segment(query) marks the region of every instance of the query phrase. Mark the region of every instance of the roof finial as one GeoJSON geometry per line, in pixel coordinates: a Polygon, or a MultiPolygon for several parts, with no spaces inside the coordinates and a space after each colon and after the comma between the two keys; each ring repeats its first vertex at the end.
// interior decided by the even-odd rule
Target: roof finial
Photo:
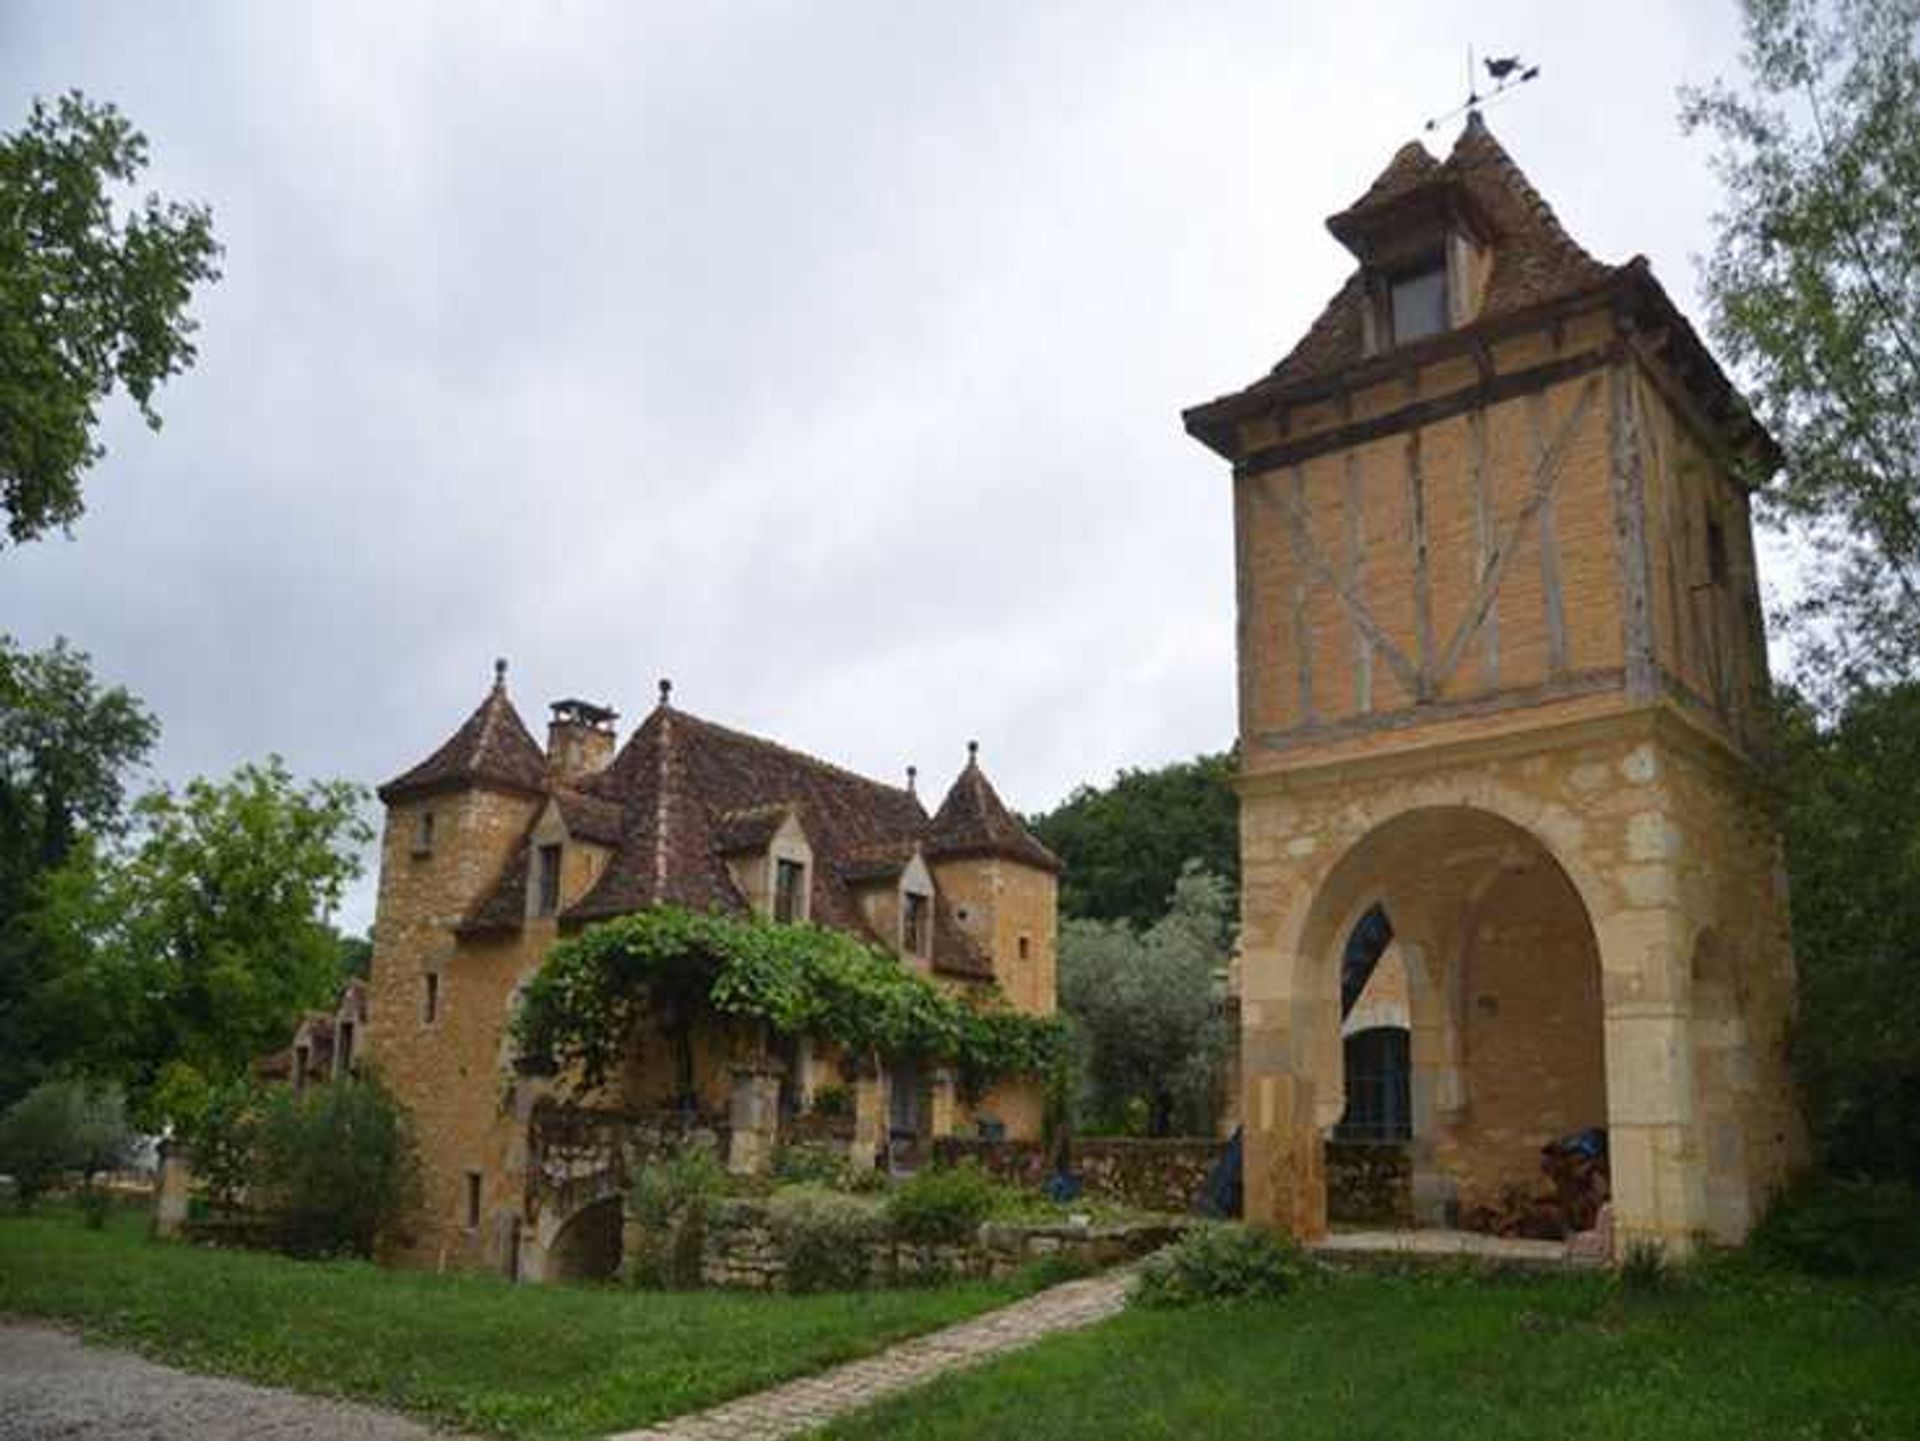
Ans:
{"type": "Polygon", "coordinates": [[[976,764],[979,750],[979,743],[977,739],[970,739],[967,744],[969,764],[976,764]]]}
{"type": "Polygon", "coordinates": [[[658,683],[659,706],[669,706],[673,684],[670,678],[661,677],[658,683]]]}
{"type": "Polygon", "coordinates": [[[917,795],[917,765],[910,764],[906,766],[907,790],[910,795],[917,795]]]}
{"type": "Polygon", "coordinates": [[[508,664],[507,658],[501,657],[494,660],[494,689],[504,691],[508,664]]]}

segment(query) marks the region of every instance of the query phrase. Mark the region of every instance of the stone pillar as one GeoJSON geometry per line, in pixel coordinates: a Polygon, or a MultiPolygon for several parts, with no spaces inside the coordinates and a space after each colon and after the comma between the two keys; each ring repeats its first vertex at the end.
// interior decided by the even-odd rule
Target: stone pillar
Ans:
{"type": "Polygon", "coordinates": [[[928,1134],[933,1139],[948,1137],[957,1131],[959,1102],[956,1072],[950,1067],[941,1067],[932,1071],[929,1086],[928,1134]]]}
{"type": "Polygon", "coordinates": [[[1327,1230],[1324,1140],[1316,1112],[1315,1086],[1312,1077],[1295,1074],[1290,1065],[1290,1026],[1271,1024],[1271,1011],[1286,1008],[1269,1003],[1244,1003],[1242,1036],[1244,1180],[1244,1215],[1252,1223],[1269,1226],[1302,1242],[1320,1238],[1327,1230]]]}
{"type": "Polygon", "coordinates": [[[170,1139],[161,1143],[155,1207],[154,1232],[157,1237],[170,1240],[182,1234],[187,1220],[191,1186],[191,1153],[183,1142],[170,1139]]]}
{"type": "Polygon", "coordinates": [[[1598,927],[1602,956],[1610,1166],[1616,1236],[1621,1252],[1636,1242],[1653,1242],[1675,1256],[1688,1254],[1708,1230],[1705,1170],[1695,1144],[1686,922],[1679,909],[1650,906],[1615,913],[1598,927]]]}
{"type": "Polygon", "coordinates": [[[729,1111],[730,1136],[727,1162],[729,1171],[735,1174],[763,1174],[769,1170],[778,1138],[780,1070],[765,1064],[747,1064],[733,1067],[729,1111]]]}
{"type": "Polygon", "coordinates": [[[854,1134],[849,1164],[862,1170],[883,1164],[889,1133],[889,1092],[884,1070],[863,1068],[854,1083],[854,1134]]]}

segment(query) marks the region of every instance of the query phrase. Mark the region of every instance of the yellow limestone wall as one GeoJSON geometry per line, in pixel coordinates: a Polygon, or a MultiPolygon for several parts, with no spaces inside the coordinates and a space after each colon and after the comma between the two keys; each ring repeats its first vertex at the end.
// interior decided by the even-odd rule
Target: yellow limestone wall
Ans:
{"type": "Polygon", "coordinates": [[[1417,1209],[1430,1221],[1538,1178],[1537,1146],[1557,1131],[1604,1123],[1611,1129],[1617,1234],[1685,1249],[1704,1237],[1738,1240],[1804,1149],[1784,1064],[1793,975],[1779,847],[1751,759],[1766,667],[1746,501],[1661,374],[1603,308],[1486,344],[1478,364],[1463,355],[1242,423],[1240,447],[1264,458],[1235,477],[1242,780],[1242,1092],[1249,1217],[1310,1236],[1325,1228],[1321,1138],[1341,1113],[1338,951],[1364,909],[1385,898],[1408,962],[1413,1018],[1417,1209]],[[1708,521],[1724,536],[1725,574],[1708,576],[1708,521]]]}

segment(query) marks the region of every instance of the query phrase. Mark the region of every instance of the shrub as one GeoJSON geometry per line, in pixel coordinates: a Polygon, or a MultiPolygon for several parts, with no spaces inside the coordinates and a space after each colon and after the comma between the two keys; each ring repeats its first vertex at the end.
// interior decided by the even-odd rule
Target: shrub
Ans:
{"type": "Polygon", "coordinates": [[[852,1092],[844,1085],[830,1084],[818,1087],[813,1091],[809,1108],[810,1113],[817,1116],[838,1118],[852,1116],[854,1112],[852,1092]]]}
{"type": "Polygon", "coordinates": [[[871,1203],[818,1186],[794,1186],[775,1192],[768,1205],[771,1224],[785,1264],[788,1290],[799,1292],[857,1289],[867,1283],[869,1272],[869,1245],[885,1236],[884,1221],[871,1203]]]}
{"type": "Polygon", "coordinates": [[[1079,1253],[1061,1251],[1042,1256],[1023,1267],[1020,1273],[1022,1281],[1036,1291],[1072,1281],[1085,1279],[1097,1273],[1098,1268],[1092,1260],[1079,1253]]]}
{"type": "Polygon", "coordinates": [[[776,1180],[786,1183],[840,1186],[848,1166],[839,1148],[824,1142],[794,1142],[781,1147],[775,1157],[773,1170],[776,1180]]]}
{"type": "Polygon", "coordinates": [[[1816,1275],[1837,1276],[1901,1275],[1920,1271],[1920,1198],[1906,1186],[1896,1183],[1825,1179],[1805,1184],[1776,1200],[1749,1242],[1755,1255],[1772,1264],[1816,1275]]]}
{"type": "MultiPolygon", "coordinates": [[[[43,1082],[0,1117],[0,1168],[14,1177],[16,1203],[24,1212],[64,1176],[77,1175],[83,1183],[83,1193],[91,1195],[93,1174],[122,1167],[132,1154],[133,1135],[127,1121],[123,1096],[117,1087],[97,1087],[73,1080],[43,1082]]],[[[88,1210],[89,1224],[100,1224],[88,1210]]]]}
{"type": "Polygon", "coordinates": [[[279,1247],[300,1256],[372,1255],[377,1245],[402,1229],[419,1201],[418,1161],[407,1111],[371,1074],[313,1087],[299,1097],[284,1089],[269,1096],[259,1120],[256,1182],[252,1190],[259,1209],[271,1218],[273,1234],[279,1247]]]}
{"type": "Polygon", "coordinates": [[[689,1139],[673,1150],[644,1163],[635,1169],[631,1193],[632,1211],[641,1228],[638,1249],[629,1264],[628,1279],[636,1285],[660,1289],[686,1289],[700,1286],[702,1254],[712,1203],[724,1193],[728,1176],[711,1144],[689,1139]]]}
{"type": "Polygon", "coordinates": [[[1203,1227],[1189,1232],[1181,1241],[1146,1260],[1142,1268],[1131,1299],[1137,1304],[1159,1309],[1210,1303],[1278,1298],[1292,1289],[1306,1276],[1306,1264],[1297,1248],[1267,1232],[1233,1224],[1203,1227]]]}
{"type": "Polygon", "coordinates": [[[951,1168],[924,1170],[894,1190],[887,1203],[887,1214],[894,1236],[901,1241],[925,1244],[963,1244],[973,1239],[981,1223],[1003,1202],[1002,1188],[975,1166],[963,1165],[951,1168]]]}

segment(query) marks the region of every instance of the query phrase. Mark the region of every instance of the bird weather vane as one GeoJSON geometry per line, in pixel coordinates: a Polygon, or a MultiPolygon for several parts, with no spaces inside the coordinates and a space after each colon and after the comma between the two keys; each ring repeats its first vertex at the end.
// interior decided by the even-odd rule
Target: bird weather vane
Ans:
{"type": "Polygon", "coordinates": [[[1483,62],[1493,87],[1484,94],[1478,90],[1477,69],[1473,52],[1469,46],[1467,61],[1468,94],[1466,100],[1452,109],[1427,121],[1424,128],[1429,132],[1436,130],[1442,123],[1460,114],[1479,110],[1538,77],[1541,73],[1539,65],[1530,65],[1517,55],[1491,57],[1483,62]]]}

